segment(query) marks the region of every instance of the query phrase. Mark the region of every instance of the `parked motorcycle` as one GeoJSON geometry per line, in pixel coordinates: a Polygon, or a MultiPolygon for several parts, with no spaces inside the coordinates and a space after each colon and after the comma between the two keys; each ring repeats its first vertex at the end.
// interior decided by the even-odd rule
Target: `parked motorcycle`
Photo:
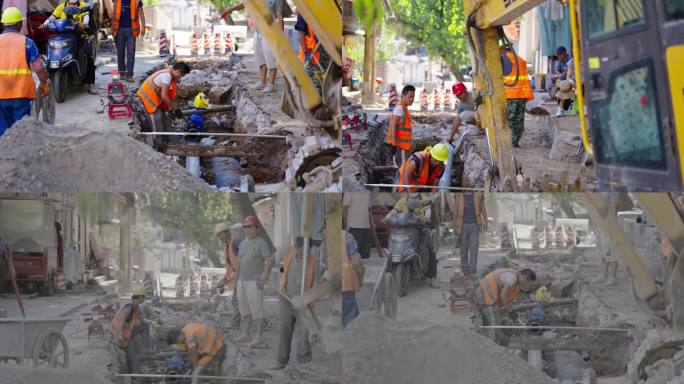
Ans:
{"type": "Polygon", "coordinates": [[[93,63],[96,56],[95,48],[96,44],[95,37],[87,34],[85,30],[78,23],[73,20],[73,16],[90,11],[96,8],[94,4],[89,4],[83,7],[67,7],[64,11],[68,19],[57,19],[47,25],[47,30],[55,33],[49,37],[47,53],[48,59],[48,71],[56,100],[59,104],[65,100],[66,89],[73,85],[84,85],[87,70],[88,61],[87,54],[92,55],[93,63]],[[87,45],[92,52],[87,52],[87,45]]]}
{"type": "Polygon", "coordinates": [[[388,269],[394,276],[398,294],[401,298],[407,294],[410,281],[424,279],[428,270],[429,260],[437,251],[437,231],[416,214],[416,210],[432,203],[432,201],[408,200],[406,205],[409,212],[400,213],[392,212],[381,221],[390,225],[389,238],[389,258],[388,269]]]}

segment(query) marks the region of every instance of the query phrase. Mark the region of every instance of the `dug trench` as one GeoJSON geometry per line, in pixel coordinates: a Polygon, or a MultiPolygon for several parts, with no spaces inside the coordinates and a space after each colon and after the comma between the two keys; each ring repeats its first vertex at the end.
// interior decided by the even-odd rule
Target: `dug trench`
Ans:
{"type": "MultiPolygon", "coordinates": [[[[519,173],[512,191],[551,191],[595,190],[595,174],[592,166],[582,164],[583,159],[576,152],[581,139],[574,133],[579,125],[576,117],[554,118],[538,114],[526,113],[525,132],[520,142],[521,148],[514,148],[513,153],[519,168],[519,173]]],[[[350,132],[352,145],[343,145],[344,176],[343,181],[345,189],[387,191],[386,187],[369,188],[364,184],[392,184],[397,170],[393,165],[389,146],[385,144],[389,120],[389,112],[368,111],[368,128],[350,132]]],[[[492,164],[485,132],[473,127],[472,131],[479,134],[464,137],[456,149],[452,164],[451,187],[484,188],[487,174],[492,164]]],[[[413,135],[416,150],[445,141],[448,136],[455,112],[411,112],[413,135]]],[[[352,105],[344,108],[343,113],[359,113],[364,112],[359,105],[352,105]]],[[[454,143],[460,142],[456,136],[454,143]]],[[[535,111],[543,108],[537,107],[535,111]]]]}

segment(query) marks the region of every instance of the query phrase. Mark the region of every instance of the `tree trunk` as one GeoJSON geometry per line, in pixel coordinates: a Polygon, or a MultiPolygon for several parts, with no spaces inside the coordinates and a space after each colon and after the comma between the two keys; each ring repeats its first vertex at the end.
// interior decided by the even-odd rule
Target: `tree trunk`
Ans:
{"type": "Polygon", "coordinates": [[[364,51],[363,74],[362,102],[365,104],[371,104],[375,103],[375,43],[378,27],[374,27],[370,30],[366,30],[364,38],[364,51]]]}
{"type": "Polygon", "coordinates": [[[130,251],[130,234],[133,221],[134,200],[131,194],[121,194],[123,199],[124,203],[119,205],[121,209],[120,224],[119,249],[119,292],[126,292],[130,291],[131,285],[131,279],[130,270],[131,266],[130,251]]]}

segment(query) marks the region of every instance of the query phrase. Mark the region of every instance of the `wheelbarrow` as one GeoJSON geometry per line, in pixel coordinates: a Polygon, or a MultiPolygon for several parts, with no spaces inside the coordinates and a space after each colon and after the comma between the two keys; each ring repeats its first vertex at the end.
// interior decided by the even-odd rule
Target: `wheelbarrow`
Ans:
{"type": "Polygon", "coordinates": [[[71,318],[32,319],[12,318],[0,318],[0,362],[14,360],[19,364],[23,364],[25,360],[32,359],[34,366],[45,366],[64,369],[68,367],[69,359],[69,352],[67,340],[63,334],[63,330],[66,324],[71,318]]]}
{"type": "Polygon", "coordinates": [[[397,292],[395,279],[392,273],[387,272],[387,268],[388,258],[382,258],[362,259],[365,270],[363,285],[361,289],[357,294],[357,305],[360,311],[374,311],[379,314],[383,314],[388,317],[392,318],[396,318],[397,314],[397,292]]]}

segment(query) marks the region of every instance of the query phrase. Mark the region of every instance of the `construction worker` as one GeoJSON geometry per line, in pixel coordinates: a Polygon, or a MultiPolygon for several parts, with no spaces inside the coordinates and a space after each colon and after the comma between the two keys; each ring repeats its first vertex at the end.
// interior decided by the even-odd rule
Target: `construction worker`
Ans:
{"type": "Polygon", "coordinates": [[[407,85],[403,87],[399,103],[395,107],[390,117],[390,121],[387,136],[387,144],[391,146],[392,150],[394,166],[398,168],[398,164],[404,164],[411,153],[414,145],[412,135],[412,126],[411,117],[408,108],[413,103],[415,96],[415,87],[411,85],[407,85]]]}
{"type": "Polygon", "coordinates": [[[147,122],[150,129],[154,132],[164,132],[169,130],[169,122],[165,112],[177,110],[173,100],[175,100],[177,84],[181,78],[190,72],[190,66],[183,62],[177,62],[172,67],[163,69],[154,73],[143,82],[136,94],[140,103],[142,103],[146,112],[147,122]]]}
{"type": "MultiPolygon", "coordinates": [[[[529,282],[536,281],[536,274],[530,269],[523,269],[519,271],[515,269],[507,268],[494,270],[481,279],[474,292],[474,297],[483,318],[483,325],[501,325],[501,311],[510,312],[512,302],[518,298],[521,290],[530,291],[529,282]]],[[[489,329],[485,333],[493,339],[497,336],[495,330],[489,329]]]]}
{"type": "Polygon", "coordinates": [[[110,332],[118,346],[124,351],[128,369],[128,373],[141,373],[139,357],[139,351],[141,348],[146,349],[150,344],[150,340],[149,325],[154,325],[154,323],[144,318],[142,313],[141,306],[145,298],[145,290],[143,285],[138,285],[133,288],[131,302],[126,304],[118,310],[111,322],[110,327],[110,332]]]}
{"type": "Polygon", "coordinates": [[[512,132],[512,141],[513,147],[519,147],[519,142],[524,130],[524,122],[525,104],[529,101],[534,99],[533,91],[527,71],[527,62],[521,57],[512,52],[512,47],[505,45],[503,49],[502,59],[503,71],[504,89],[507,102],[509,125],[512,132]]]}
{"type": "MultiPolygon", "coordinates": [[[[436,186],[443,174],[445,167],[444,163],[448,162],[449,151],[446,145],[442,143],[439,143],[433,147],[428,146],[422,151],[414,153],[402,166],[399,170],[396,178],[397,180],[396,184],[403,185],[411,185],[436,186]]],[[[396,192],[416,192],[427,191],[427,188],[401,187],[396,187],[396,192]]],[[[436,187],[431,190],[436,191],[436,187]]]]}
{"type": "Polygon", "coordinates": [[[225,356],[224,333],[219,329],[208,325],[204,323],[190,322],[181,329],[171,330],[167,335],[166,342],[171,345],[174,345],[177,350],[182,352],[193,367],[192,377],[192,383],[194,384],[200,381],[196,376],[211,374],[220,376],[222,373],[221,365],[225,356]]]}
{"type": "MultiPolygon", "coordinates": [[[[21,13],[25,15],[27,14],[28,6],[28,0],[5,0],[1,2],[2,12],[9,8],[14,7],[20,10],[21,13]]],[[[22,20],[22,25],[20,29],[17,29],[18,32],[24,35],[28,35],[27,19],[22,20]]]]}
{"type": "Polygon", "coordinates": [[[476,117],[477,101],[476,103],[477,96],[472,92],[468,91],[464,83],[459,82],[452,85],[452,92],[458,101],[457,108],[457,115],[454,119],[448,139],[448,143],[452,144],[459,127],[462,123],[466,123],[474,125],[476,124],[476,117]]]}
{"type": "MultiPolygon", "coordinates": [[[[303,252],[304,238],[297,237],[294,245],[287,247],[283,255],[282,250],[276,253],[276,259],[282,260],[279,288],[281,292],[292,298],[303,293],[302,289],[303,252]]],[[[280,324],[279,345],[276,369],[282,369],[288,364],[290,356],[292,340],[297,322],[297,314],[291,303],[285,297],[279,296],[279,320],[280,324]]],[[[298,363],[305,363],[311,361],[312,355],[311,345],[306,328],[300,323],[297,332],[297,347],[296,351],[298,363]]],[[[314,287],[317,260],[313,255],[309,255],[306,266],[304,286],[304,291],[314,287]]]]}
{"type": "Polygon", "coordinates": [[[256,216],[251,215],[245,218],[241,224],[247,237],[241,242],[238,251],[237,284],[237,291],[239,310],[242,317],[243,334],[239,341],[249,341],[250,346],[258,346],[262,343],[262,339],[265,322],[265,314],[263,304],[263,288],[267,285],[269,276],[269,269],[265,268],[265,264],[272,265],[272,254],[270,246],[263,238],[258,236],[258,231],[260,224],[256,216]],[[251,336],[251,327],[254,320],[256,324],[256,334],[252,340],[251,336]]]}
{"type": "Polygon", "coordinates": [[[359,316],[359,312],[356,300],[356,293],[360,290],[363,283],[363,278],[365,271],[360,255],[357,250],[357,245],[352,235],[343,230],[344,240],[342,258],[342,269],[341,273],[342,283],[342,325],[344,329],[355,317],[359,316]]]}
{"type": "MultiPolygon", "coordinates": [[[[90,39],[79,36],[78,43],[84,49],[86,58],[85,79],[85,83],[87,86],[87,92],[93,95],[97,95],[98,91],[95,85],[95,51],[90,39]]],[[[58,19],[67,19],[67,13],[64,11],[69,8],[80,7],[86,7],[88,3],[77,0],[67,0],[57,6],[51,15],[41,24],[39,28],[44,29],[51,23],[58,19]]],[[[89,29],[90,20],[88,11],[73,15],[73,20],[81,25],[86,34],[89,29]]]]}
{"type": "Polygon", "coordinates": [[[297,15],[297,20],[294,29],[299,32],[299,45],[300,43],[299,56],[300,60],[306,65],[307,74],[321,94],[322,91],[322,81],[325,75],[327,69],[331,61],[331,58],[322,45],[320,45],[313,29],[301,15],[297,15]]]}
{"type": "Polygon", "coordinates": [[[136,46],[136,40],[138,36],[144,37],[145,31],[145,17],[142,0],[115,0],[112,22],[112,34],[115,39],[115,43],[117,51],[117,59],[118,69],[123,81],[133,81],[136,46]]]}
{"type": "Polygon", "coordinates": [[[41,91],[45,96],[49,92],[47,71],[43,67],[36,44],[29,38],[19,33],[24,16],[20,10],[14,7],[9,7],[3,11],[1,21],[4,29],[0,37],[0,136],[16,122],[31,112],[31,101],[36,98],[36,87],[32,75],[32,70],[35,71],[40,81],[41,91]]]}
{"type": "MultiPolygon", "coordinates": [[[[236,230],[235,226],[231,226],[227,223],[218,223],[215,228],[215,234],[217,238],[225,244],[226,272],[224,278],[226,288],[232,290],[231,305],[234,311],[234,315],[230,326],[234,328],[239,328],[240,324],[240,315],[237,296],[237,281],[238,249],[240,240],[237,236],[233,236],[236,230]]],[[[236,226],[241,227],[239,223],[236,226]]]]}
{"type": "Polygon", "coordinates": [[[141,283],[143,279],[143,277],[140,272],[140,267],[137,265],[133,265],[132,268],[132,273],[133,271],[132,277],[132,281],[136,283],[141,283]]]}
{"type": "Polygon", "coordinates": [[[477,261],[479,246],[479,235],[481,231],[486,230],[487,218],[483,195],[476,192],[463,192],[465,193],[454,194],[454,208],[453,213],[455,230],[455,234],[459,241],[461,264],[461,269],[464,275],[469,276],[477,273],[477,261]]]}

